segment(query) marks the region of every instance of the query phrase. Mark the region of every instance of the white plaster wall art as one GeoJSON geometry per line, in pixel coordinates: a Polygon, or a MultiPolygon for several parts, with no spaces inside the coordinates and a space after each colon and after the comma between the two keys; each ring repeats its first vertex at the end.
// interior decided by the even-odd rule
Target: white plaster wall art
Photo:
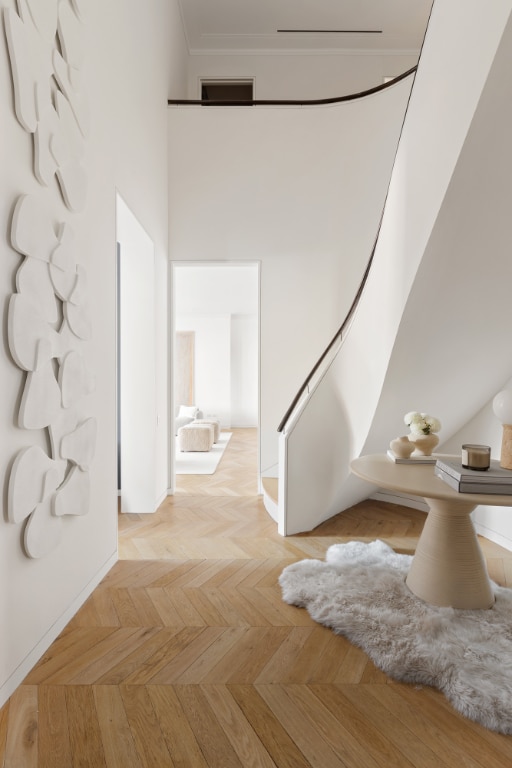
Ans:
{"type": "Polygon", "coordinates": [[[77,15],[80,20],[84,21],[85,16],[85,12],[86,0],[72,0],[72,5],[77,15]]]}
{"type": "Polygon", "coordinates": [[[48,265],[36,259],[26,258],[16,275],[16,285],[18,293],[22,295],[36,308],[37,312],[45,318],[47,322],[53,325],[57,322],[60,316],[57,298],[55,294],[50,274],[48,265]]]}
{"type": "Polygon", "coordinates": [[[14,88],[16,118],[26,131],[32,133],[36,130],[37,124],[36,97],[36,86],[45,102],[50,104],[51,98],[51,78],[53,73],[52,56],[52,49],[47,45],[35,26],[25,0],[18,0],[20,16],[10,9],[4,9],[4,21],[11,65],[14,88]]]}
{"type": "Polygon", "coordinates": [[[62,133],[66,138],[73,156],[78,159],[83,159],[85,152],[85,148],[82,133],[81,133],[70,104],[66,97],[58,90],[55,97],[56,110],[58,114],[62,133]]]}
{"type": "Polygon", "coordinates": [[[54,495],[53,500],[53,515],[60,517],[64,515],[82,516],[87,514],[89,509],[90,489],[90,477],[89,472],[81,470],[79,466],[74,466],[59,490],[59,493],[54,495]]]}
{"type": "Polygon", "coordinates": [[[55,376],[51,360],[35,371],[28,373],[25,384],[19,410],[18,422],[20,427],[26,429],[42,429],[49,426],[58,414],[61,406],[61,391],[55,376]]]}
{"type": "Polygon", "coordinates": [[[11,241],[14,248],[20,253],[49,263],[51,255],[59,243],[51,221],[51,213],[43,202],[34,195],[21,195],[17,200],[14,211],[11,229],[11,241]]]}
{"type": "Polygon", "coordinates": [[[34,371],[53,357],[57,357],[59,353],[59,335],[48,323],[46,319],[30,301],[21,293],[12,295],[9,303],[8,324],[8,338],[10,351],[17,365],[25,371],[34,371]],[[44,346],[41,342],[45,342],[44,346]]]}
{"type": "Polygon", "coordinates": [[[72,228],[65,223],[61,225],[58,237],[59,243],[51,255],[50,262],[50,275],[55,292],[62,301],[70,301],[76,287],[78,276],[78,270],[74,255],[74,234],[72,228]]]}
{"type": "Polygon", "coordinates": [[[15,459],[9,479],[8,496],[8,520],[13,523],[20,523],[32,513],[37,505],[45,501],[54,494],[64,477],[66,469],[66,461],[53,461],[39,446],[31,446],[20,451],[15,459]]]}
{"type": "MultiPolygon", "coordinates": [[[[79,419],[77,413],[76,402],[73,407],[62,408],[58,416],[51,424],[48,429],[51,445],[51,455],[55,461],[64,459],[61,454],[62,438],[66,435],[72,433],[77,427],[79,423],[79,419]]],[[[68,464],[68,470],[71,468],[68,464]]]]}
{"type": "Polygon", "coordinates": [[[81,81],[78,72],[69,66],[56,49],[53,54],[54,74],[60,88],[68,100],[79,127],[84,137],[88,136],[90,129],[90,116],[88,107],[88,103],[84,95],[77,87],[81,81]]]}
{"type": "Polygon", "coordinates": [[[72,349],[65,357],[60,367],[59,376],[59,383],[62,396],[62,406],[67,409],[89,394],[94,390],[94,379],[81,352],[72,349]]]}
{"type": "Polygon", "coordinates": [[[86,274],[84,269],[79,264],[77,267],[77,278],[75,287],[69,300],[64,305],[65,316],[70,328],[75,335],[82,340],[87,340],[91,338],[92,332],[92,324],[88,308],[84,302],[84,298],[86,287],[86,274]]]}
{"type": "Polygon", "coordinates": [[[95,385],[81,346],[92,335],[92,324],[87,305],[86,269],[77,262],[73,223],[86,204],[87,180],[83,166],[84,142],[91,124],[80,72],[85,56],[82,27],[85,3],[80,0],[17,0],[17,10],[5,9],[4,20],[12,77],[16,118],[24,130],[33,136],[33,171],[41,192],[20,195],[16,201],[11,230],[11,245],[24,257],[16,276],[16,292],[9,301],[7,337],[10,351],[16,365],[26,373],[18,416],[20,429],[47,430],[51,447],[49,454],[36,444],[23,449],[15,456],[9,480],[8,501],[8,522],[24,526],[23,543],[25,553],[32,558],[44,557],[60,544],[66,529],[65,519],[86,515],[89,509],[91,465],[96,445],[97,420],[87,412],[87,399],[95,385]]]}
{"type": "Polygon", "coordinates": [[[51,498],[37,506],[27,522],[24,532],[24,548],[26,553],[32,558],[40,558],[49,555],[59,544],[62,538],[63,524],[63,518],[53,515],[53,504],[51,498]]]}
{"type": "Polygon", "coordinates": [[[50,186],[58,168],[58,161],[51,149],[51,143],[55,136],[60,130],[60,122],[58,113],[51,103],[38,111],[38,122],[34,134],[34,168],[35,174],[40,183],[46,186],[50,186]]]}
{"type": "Polygon", "coordinates": [[[83,37],[81,28],[81,24],[71,7],[63,3],[59,11],[58,26],[59,37],[63,51],[64,58],[70,67],[76,69],[80,69],[84,63],[85,55],[85,51],[83,37]]]}
{"type": "Polygon", "coordinates": [[[94,450],[96,439],[97,424],[95,418],[91,417],[82,423],[71,433],[62,438],[60,453],[62,457],[71,461],[76,464],[84,471],[88,470],[94,454],[94,450]]]}
{"type": "Polygon", "coordinates": [[[42,37],[46,43],[51,45],[54,39],[58,20],[58,9],[60,0],[27,0],[27,5],[34,24],[42,37]]]}
{"type": "Polygon", "coordinates": [[[68,301],[65,305],[65,316],[70,328],[79,339],[88,340],[92,337],[92,325],[89,313],[86,307],[75,305],[68,301]]]}
{"type": "Polygon", "coordinates": [[[75,306],[83,306],[86,300],[87,294],[87,274],[85,269],[79,264],[77,264],[76,269],[77,277],[75,285],[69,299],[69,303],[75,306]]]}
{"type": "Polygon", "coordinates": [[[76,269],[65,270],[51,264],[49,269],[52,285],[56,295],[63,301],[69,301],[73,293],[77,280],[77,274],[76,269]]]}
{"type": "Polygon", "coordinates": [[[85,206],[87,191],[87,178],[84,170],[79,163],[68,159],[67,153],[62,155],[63,159],[57,170],[57,176],[64,201],[71,211],[79,212],[83,210],[85,206]]]}

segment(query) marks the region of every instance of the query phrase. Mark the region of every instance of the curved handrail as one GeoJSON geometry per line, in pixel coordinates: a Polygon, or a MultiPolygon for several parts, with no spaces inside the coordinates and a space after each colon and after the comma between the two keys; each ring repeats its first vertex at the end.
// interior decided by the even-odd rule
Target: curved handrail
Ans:
{"type": "MultiPolygon", "coordinates": [[[[285,427],[294,410],[306,391],[310,383],[325,359],[329,354],[338,340],[342,341],[344,332],[348,326],[358,304],[367,281],[374,257],[380,233],[385,207],[386,201],[384,201],[380,219],[370,256],[357,291],[348,311],[340,327],[331,340],[324,351],[315,364],[296,394],[277,428],[277,432],[281,433],[285,427]]],[[[413,67],[401,76],[385,84],[384,87],[400,80],[411,74],[416,72],[417,67],[413,67]]]]}
{"type": "Polygon", "coordinates": [[[404,79],[418,70],[416,65],[402,74],[394,78],[387,82],[358,93],[337,97],[321,99],[307,100],[228,100],[224,101],[212,100],[168,99],[168,105],[176,106],[185,105],[222,106],[311,106],[341,103],[365,97],[390,87],[404,79]]]}
{"type": "Polygon", "coordinates": [[[347,327],[358,304],[368,278],[375,252],[382,222],[382,215],[372,250],[361,281],[352,303],[340,327],[316,363],[299,389],[282,419],[277,429],[278,432],[282,432],[287,422],[307,388],[309,384],[338,339],[342,341],[344,332],[347,327]]]}

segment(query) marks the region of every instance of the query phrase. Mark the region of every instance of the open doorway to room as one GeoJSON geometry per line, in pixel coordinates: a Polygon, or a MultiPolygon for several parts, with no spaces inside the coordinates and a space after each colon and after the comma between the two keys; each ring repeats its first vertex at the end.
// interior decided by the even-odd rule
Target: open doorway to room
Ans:
{"type": "Polygon", "coordinates": [[[173,262],[171,270],[172,291],[171,333],[172,345],[171,443],[170,447],[172,488],[176,488],[176,478],[186,474],[213,475],[233,429],[254,429],[258,434],[259,420],[259,336],[260,317],[259,262],[173,262]],[[221,435],[209,448],[207,434],[200,429],[200,421],[212,424],[212,436],[221,435]]]}

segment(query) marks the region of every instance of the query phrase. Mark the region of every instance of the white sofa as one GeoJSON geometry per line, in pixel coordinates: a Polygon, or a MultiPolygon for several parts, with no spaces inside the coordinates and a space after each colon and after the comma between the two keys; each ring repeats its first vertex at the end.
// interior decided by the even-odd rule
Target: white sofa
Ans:
{"type": "Polygon", "coordinates": [[[214,443],[218,442],[220,434],[220,420],[213,418],[203,418],[203,413],[198,407],[181,405],[178,409],[175,418],[175,433],[178,439],[178,449],[181,451],[209,451],[214,443]],[[212,440],[210,441],[206,431],[201,431],[201,427],[211,431],[212,440]]]}
{"type": "Polygon", "coordinates": [[[177,435],[180,428],[191,423],[196,419],[201,419],[203,415],[202,411],[196,406],[190,406],[180,405],[177,409],[175,416],[175,434],[177,435]]]}

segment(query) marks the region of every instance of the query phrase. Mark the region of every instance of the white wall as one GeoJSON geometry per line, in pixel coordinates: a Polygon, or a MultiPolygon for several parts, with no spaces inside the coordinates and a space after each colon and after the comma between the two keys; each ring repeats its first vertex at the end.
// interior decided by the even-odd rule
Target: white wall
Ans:
{"type": "Polygon", "coordinates": [[[176,331],[192,331],[194,335],[194,380],[195,404],[200,408],[204,415],[217,415],[220,419],[222,429],[231,424],[231,324],[230,315],[180,315],[176,321],[176,331]]]}
{"type": "Polygon", "coordinates": [[[257,315],[237,314],[231,316],[231,427],[254,427],[258,426],[259,400],[259,331],[257,315]]]}
{"type": "MultiPolygon", "coordinates": [[[[86,58],[84,80],[91,108],[92,124],[84,161],[89,186],[86,210],[74,223],[77,260],[87,268],[89,305],[93,323],[93,336],[85,351],[96,380],[96,390],[90,398],[90,409],[99,422],[96,454],[91,469],[91,496],[89,513],[83,517],[66,520],[62,543],[51,555],[40,560],[27,560],[21,549],[21,526],[3,522],[0,526],[0,613],[4,630],[0,653],[0,704],[5,700],[117,556],[115,266],[116,257],[115,202],[117,188],[155,243],[159,292],[157,303],[161,332],[156,342],[161,364],[157,397],[164,427],[157,429],[158,456],[157,481],[163,491],[167,486],[167,437],[165,428],[167,401],[165,272],[167,251],[167,126],[166,101],[169,90],[184,93],[183,69],[170,85],[171,51],[184,51],[181,30],[169,28],[171,9],[176,13],[176,4],[163,0],[148,0],[142,12],[136,0],[92,0],[84,5],[86,58]]],[[[3,505],[5,510],[8,473],[15,453],[27,445],[47,443],[42,433],[17,428],[15,418],[23,375],[11,360],[6,341],[6,301],[15,289],[14,277],[21,260],[8,241],[13,204],[18,194],[35,189],[31,140],[14,117],[12,89],[4,34],[0,36],[0,96],[2,103],[0,222],[2,253],[0,284],[4,328],[0,370],[2,396],[0,406],[0,471],[4,478],[3,505]]],[[[15,9],[15,0],[2,0],[1,7],[15,9]]]]}
{"type": "Polygon", "coordinates": [[[169,108],[170,259],[181,261],[261,261],[261,390],[261,466],[263,474],[277,465],[277,427],[298,388],[341,323],[363,273],[376,234],[410,86],[410,79],[371,97],[333,107],[309,108],[169,108]]]}
{"type": "MultiPolygon", "coordinates": [[[[317,99],[337,97],[357,93],[382,84],[385,77],[396,77],[416,65],[418,56],[413,53],[394,55],[352,54],[348,53],[330,54],[307,53],[303,55],[284,53],[264,55],[224,55],[220,54],[204,55],[193,54],[189,57],[188,70],[188,99],[200,99],[200,78],[255,78],[255,99],[317,99]]],[[[171,92],[171,98],[178,98],[171,92]]]]}

